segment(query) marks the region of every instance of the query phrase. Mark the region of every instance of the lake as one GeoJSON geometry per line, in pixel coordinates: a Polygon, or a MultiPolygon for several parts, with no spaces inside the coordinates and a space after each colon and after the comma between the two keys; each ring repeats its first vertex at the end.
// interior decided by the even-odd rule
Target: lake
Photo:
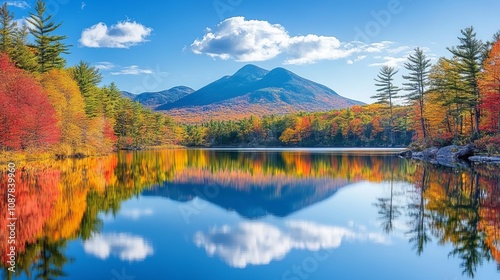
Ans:
{"type": "Polygon", "coordinates": [[[452,169],[400,158],[392,154],[397,150],[273,149],[236,150],[232,149],[180,149],[174,150],[123,152],[103,157],[35,162],[16,169],[15,204],[15,273],[9,272],[8,211],[6,196],[7,173],[2,173],[0,215],[3,222],[0,234],[0,248],[4,279],[104,279],[108,280],[175,279],[274,279],[285,280],[326,279],[500,279],[500,166],[491,165],[452,169]]]}

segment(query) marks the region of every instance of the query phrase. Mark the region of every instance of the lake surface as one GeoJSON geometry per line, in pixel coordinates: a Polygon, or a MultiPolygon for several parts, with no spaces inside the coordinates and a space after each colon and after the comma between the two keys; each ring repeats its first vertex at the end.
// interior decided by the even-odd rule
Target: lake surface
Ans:
{"type": "MultiPolygon", "coordinates": [[[[500,279],[500,165],[453,169],[398,158],[386,150],[363,151],[322,149],[301,150],[253,150],[216,149],[212,150],[178,150],[123,152],[104,157],[75,160],[37,162],[16,170],[16,273],[8,272],[8,231],[0,230],[0,248],[4,279],[102,279],[111,280],[170,279],[429,279],[500,279]]],[[[2,172],[0,214],[5,229],[8,222],[8,208],[5,197],[7,174],[2,172]]]]}

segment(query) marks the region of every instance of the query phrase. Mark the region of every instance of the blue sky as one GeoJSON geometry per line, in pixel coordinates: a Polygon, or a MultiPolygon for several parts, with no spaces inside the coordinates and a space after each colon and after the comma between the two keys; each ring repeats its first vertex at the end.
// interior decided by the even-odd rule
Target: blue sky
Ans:
{"type": "MultiPolygon", "coordinates": [[[[55,21],[64,23],[56,33],[67,35],[66,43],[72,45],[66,58],[69,66],[84,60],[99,68],[104,78],[103,83],[108,84],[114,81],[120,89],[137,93],[147,91],[160,91],[174,86],[183,85],[197,89],[225,75],[232,74],[246,64],[251,63],[269,70],[276,67],[284,67],[302,76],[330,87],[341,95],[369,103],[374,102],[370,98],[375,92],[374,79],[382,65],[389,65],[401,68],[406,56],[416,47],[424,48],[429,57],[435,59],[441,56],[450,56],[446,48],[457,45],[461,29],[473,25],[479,38],[483,40],[490,40],[493,34],[500,29],[500,0],[450,0],[436,1],[414,0],[377,0],[367,1],[329,0],[178,0],[174,1],[132,0],[79,1],[71,0],[47,0],[48,10],[54,14],[55,21]]],[[[10,9],[20,21],[34,8],[35,0],[17,1],[9,0],[10,9]]]]}

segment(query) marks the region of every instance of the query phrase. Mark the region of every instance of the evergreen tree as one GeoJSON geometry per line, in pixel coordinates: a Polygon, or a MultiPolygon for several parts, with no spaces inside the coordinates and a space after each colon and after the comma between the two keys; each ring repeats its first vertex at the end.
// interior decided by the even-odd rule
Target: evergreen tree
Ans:
{"type": "Polygon", "coordinates": [[[416,48],[414,54],[410,54],[408,58],[409,62],[405,63],[404,66],[410,73],[406,76],[402,77],[409,82],[402,84],[406,86],[405,90],[409,92],[405,97],[408,101],[417,101],[419,105],[420,113],[420,120],[423,136],[424,142],[427,138],[425,125],[424,112],[424,96],[426,93],[426,88],[429,83],[429,76],[431,64],[429,59],[427,59],[425,55],[420,48],[416,48]]]}
{"type": "Polygon", "coordinates": [[[480,117],[479,103],[480,97],[480,93],[478,83],[479,76],[481,72],[481,62],[483,58],[483,53],[485,46],[482,41],[477,39],[473,27],[470,27],[460,31],[463,37],[459,37],[460,45],[452,48],[447,48],[452,54],[458,58],[457,64],[462,78],[467,86],[466,90],[473,100],[472,107],[474,114],[474,132],[473,138],[477,138],[480,133],[479,125],[480,117]]]}
{"type": "Polygon", "coordinates": [[[4,3],[0,8],[0,52],[3,52],[9,55],[12,50],[12,43],[14,35],[16,24],[13,20],[14,18],[14,14],[9,12],[7,7],[7,3],[4,3]]]}
{"type": "Polygon", "coordinates": [[[81,92],[85,99],[85,110],[86,114],[90,117],[95,117],[101,109],[99,96],[98,95],[99,90],[97,86],[102,81],[102,77],[98,69],[90,66],[88,62],[80,61],[76,66],[69,68],[69,72],[74,80],[77,82],[81,92]]]}
{"type": "Polygon", "coordinates": [[[62,43],[62,41],[68,37],[66,36],[53,35],[53,32],[59,28],[62,23],[56,24],[52,19],[52,15],[46,15],[46,6],[45,2],[41,0],[37,0],[35,7],[35,13],[30,13],[30,17],[26,20],[34,27],[29,29],[31,34],[35,37],[35,42],[34,46],[36,50],[36,55],[39,66],[39,71],[43,73],[55,68],[63,68],[65,64],[65,60],[60,55],[63,53],[67,54],[68,48],[69,46],[62,43]]]}
{"type": "Polygon", "coordinates": [[[29,33],[27,26],[16,27],[13,39],[13,49],[10,54],[11,58],[15,63],[18,68],[26,70],[30,72],[34,72],[38,70],[38,65],[37,60],[31,47],[27,46],[26,39],[29,33]]]}
{"type": "Polygon", "coordinates": [[[380,88],[377,89],[377,94],[371,97],[372,98],[376,99],[378,104],[382,104],[388,106],[389,112],[390,113],[389,124],[391,145],[394,145],[393,120],[393,100],[398,97],[398,93],[400,90],[397,86],[393,85],[394,75],[398,73],[398,70],[395,70],[393,67],[383,66],[380,71],[375,80],[377,82],[375,85],[380,88]]]}

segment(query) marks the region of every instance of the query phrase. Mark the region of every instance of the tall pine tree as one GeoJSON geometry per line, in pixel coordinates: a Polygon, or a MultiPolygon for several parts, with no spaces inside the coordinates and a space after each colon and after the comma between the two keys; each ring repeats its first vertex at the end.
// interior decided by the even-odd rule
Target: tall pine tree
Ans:
{"type": "Polygon", "coordinates": [[[53,32],[61,26],[61,23],[57,24],[52,20],[52,15],[46,15],[46,6],[45,2],[41,0],[37,0],[35,7],[35,13],[30,13],[30,16],[27,20],[33,27],[29,29],[31,33],[35,38],[34,48],[37,50],[36,55],[39,66],[39,71],[43,73],[55,68],[63,68],[65,64],[65,60],[61,56],[64,52],[66,55],[69,46],[61,42],[68,37],[65,36],[53,35],[53,32]]]}
{"type": "Polygon", "coordinates": [[[467,86],[466,92],[471,96],[473,103],[471,104],[474,114],[474,127],[473,138],[479,137],[480,131],[479,127],[480,119],[480,112],[479,108],[480,94],[478,83],[479,76],[481,72],[482,61],[485,46],[481,40],[477,39],[473,27],[470,27],[460,31],[463,37],[459,37],[460,44],[458,46],[451,48],[446,48],[458,59],[457,64],[462,78],[467,86]]]}
{"type": "Polygon", "coordinates": [[[375,80],[377,82],[375,85],[380,88],[377,89],[377,94],[371,97],[372,98],[376,99],[378,104],[382,104],[388,106],[390,114],[389,124],[390,134],[390,142],[391,146],[394,145],[395,139],[394,140],[393,121],[393,100],[398,97],[399,88],[393,84],[393,76],[399,72],[392,67],[383,66],[380,71],[375,80]]]}
{"type": "Polygon", "coordinates": [[[420,121],[424,142],[427,138],[424,115],[424,96],[426,93],[427,86],[429,85],[429,76],[431,64],[429,59],[427,59],[424,53],[420,48],[416,48],[414,54],[410,54],[408,58],[409,62],[405,63],[404,66],[409,72],[409,74],[402,77],[409,82],[403,83],[408,94],[404,96],[409,102],[417,101],[419,105],[420,113],[420,121]]]}

